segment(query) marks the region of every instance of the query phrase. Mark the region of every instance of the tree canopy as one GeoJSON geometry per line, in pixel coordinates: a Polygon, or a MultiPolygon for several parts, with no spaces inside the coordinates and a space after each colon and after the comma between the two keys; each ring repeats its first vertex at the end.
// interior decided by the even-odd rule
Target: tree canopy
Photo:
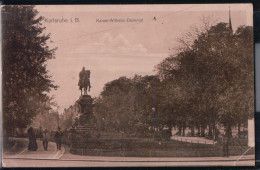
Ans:
{"type": "Polygon", "coordinates": [[[204,127],[207,126],[214,126],[219,123],[225,126],[235,126],[246,121],[250,117],[252,117],[254,108],[254,101],[253,58],[253,37],[252,27],[246,26],[240,26],[234,34],[227,23],[219,23],[211,27],[206,31],[200,33],[190,47],[185,48],[176,54],[167,58],[157,66],[159,76],[167,83],[172,83],[176,86],[171,89],[178,88],[182,91],[182,95],[186,93],[185,100],[181,105],[189,104],[189,113],[182,112],[186,118],[185,123],[194,126],[204,127]]]}
{"type": "Polygon", "coordinates": [[[2,41],[3,55],[3,122],[5,131],[15,128],[24,128],[31,123],[33,117],[37,114],[51,109],[50,107],[51,97],[48,96],[48,92],[52,89],[58,88],[53,83],[46,67],[47,65],[47,61],[55,57],[55,49],[50,49],[48,42],[50,39],[50,34],[44,34],[45,27],[41,24],[42,17],[38,15],[38,11],[32,6],[14,6],[3,6],[2,11],[2,35],[3,43],[2,41]]]}
{"type": "Polygon", "coordinates": [[[218,125],[224,125],[227,129],[231,127],[246,123],[247,119],[253,117],[254,107],[254,79],[253,34],[253,29],[249,26],[241,26],[233,33],[232,27],[227,23],[220,23],[210,26],[200,31],[196,30],[196,35],[194,39],[187,44],[184,38],[180,41],[183,45],[178,52],[172,54],[156,66],[157,75],[151,76],[136,76],[132,78],[122,77],[106,84],[100,97],[96,100],[95,111],[99,117],[104,126],[119,127],[119,129],[129,129],[129,131],[136,132],[142,128],[147,130],[154,127],[158,129],[178,127],[180,134],[185,135],[184,129],[188,127],[192,129],[192,135],[194,135],[194,128],[198,129],[198,135],[205,136],[205,127],[210,127],[209,136],[213,136],[218,125]],[[101,118],[105,119],[102,122],[101,118]]]}

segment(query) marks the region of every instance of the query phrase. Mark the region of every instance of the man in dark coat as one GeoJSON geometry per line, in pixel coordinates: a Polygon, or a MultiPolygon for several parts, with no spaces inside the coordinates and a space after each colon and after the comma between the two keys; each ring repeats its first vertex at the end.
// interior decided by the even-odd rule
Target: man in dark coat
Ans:
{"type": "Polygon", "coordinates": [[[54,138],[56,142],[57,148],[57,150],[61,150],[61,142],[63,134],[63,133],[60,128],[59,126],[58,129],[58,130],[55,134],[54,138]]]}

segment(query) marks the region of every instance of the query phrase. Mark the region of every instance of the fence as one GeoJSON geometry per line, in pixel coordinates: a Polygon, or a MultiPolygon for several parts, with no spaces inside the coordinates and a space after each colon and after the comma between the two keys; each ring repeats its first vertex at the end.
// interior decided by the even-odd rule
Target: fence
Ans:
{"type": "Polygon", "coordinates": [[[212,140],[208,140],[204,139],[205,140],[201,139],[198,139],[190,137],[186,137],[172,136],[171,139],[178,141],[191,143],[206,144],[212,144],[210,145],[214,144],[212,145],[216,144],[216,142],[212,140]]]}

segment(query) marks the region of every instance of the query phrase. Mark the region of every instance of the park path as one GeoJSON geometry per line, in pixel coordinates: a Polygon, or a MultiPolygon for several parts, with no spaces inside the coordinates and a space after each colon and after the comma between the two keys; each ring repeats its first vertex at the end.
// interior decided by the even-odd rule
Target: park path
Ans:
{"type": "MultiPolygon", "coordinates": [[[[28,151],[27,147],[28,145],[28,139],[15,139],[25,142],[24,148],[22,148],[20,152],[13,154],[8,153],[8,151],[5,153],[3,153],[3,158],[6,159],[58,159],[64,154],[65,150],[65,149],[63,146],[60,151],[56,149],[56,144],[52,142],[49,142],[48,147],[48,151],[45,151],[43,147],[42,141],[38,140],[37,139],[38,150],[36,151],[28,151]]],[[[19,142],[18,140],[17,142],[19,142]]]]}

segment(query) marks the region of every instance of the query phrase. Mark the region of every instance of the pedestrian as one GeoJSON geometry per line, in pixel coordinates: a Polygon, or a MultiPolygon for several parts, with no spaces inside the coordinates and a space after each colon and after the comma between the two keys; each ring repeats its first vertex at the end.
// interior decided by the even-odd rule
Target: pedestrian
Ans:
{"type": "Polygon", "coordinates": [[[28,137],[29,139],[28,150],[31,151],[33,150],[33,129],[31,126],[27,131],[28,137]]]}
{"type": "Polygon", "coordinates": [[[37,151],[38,147],[36,140],[37,139],[35,131],[32,127],[30,127],[27,132],[28,132],[29,141],[28,148],[29,151],[37,151]]]}
{"type": "Polygon", "coordinates": [[[61,150],[61,142],[63,134],[63,133],[60,128],[59,126],[58,129],[58,130],[55,134],[54,138],[56,142],[57,148],[57,150],[61,150]]]}
{"type": "Polygon", "coordinates": [[[46,150],[47,152],[48,147],[48,143],[50,139],[50,134],[46,128],[43,132],[42,137],[43,144],[45,152],[46,150]]]}

